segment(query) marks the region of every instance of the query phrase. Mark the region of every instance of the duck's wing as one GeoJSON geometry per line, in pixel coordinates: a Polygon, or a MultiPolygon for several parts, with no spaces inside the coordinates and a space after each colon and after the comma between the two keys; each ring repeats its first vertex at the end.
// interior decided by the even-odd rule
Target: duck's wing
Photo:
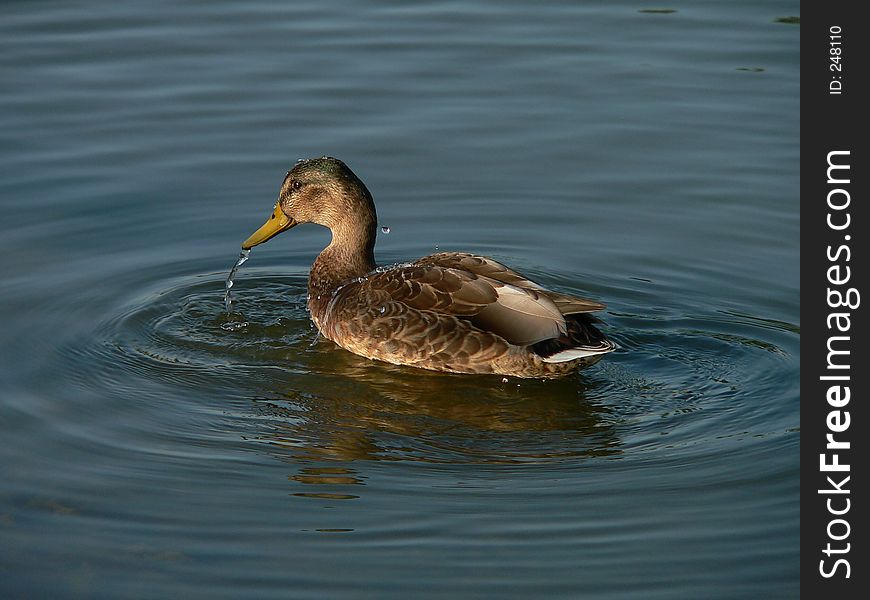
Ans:
{"type": "Polygon", "coordinates": [[[563,315],[592,312],[596,312],[604,309],[605,305],[596,301],[576,296],[558,293],[547,289],[493,259],[468,253],[444,252],[427,256],[415,261],[414,265],[431,265],[467,271],[471,273],[527,290],[533,290],[551,299],[563,315]]]}
{"type": "Polygon", "coordinates": [[[428,319],[433,313],[452,316],[466,320],[482,331],[493,333],[514,344],[527,345],[562,336],[568,332],[565,318],[554,301],[539,290],[520,287],[463,269],[431,264],[416,264],[401,266],[369,275],[363,285],[367,288],[366,294],[373,301],[386,304],[396,302],[412,309],[404,317],[412,329],[420,324],[412,321],[428,319]],[[427,316],[418,311],[427,311],[427,316]]]}

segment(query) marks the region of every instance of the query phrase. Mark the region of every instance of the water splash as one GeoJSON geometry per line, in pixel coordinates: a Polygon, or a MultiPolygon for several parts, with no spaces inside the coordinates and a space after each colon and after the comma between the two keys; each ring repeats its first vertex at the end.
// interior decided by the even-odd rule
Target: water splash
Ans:
{"type": "Polygon", "coordinates": [[[333,291],[324,313],[322,325],[319,329],[318,333],[322,332],[328,328],[334,307],[341,291],[353,283],[362,281],[364,278],[358,278],[339,286],[333,291]]]}
{"type": "Polygon", "coordinates": [[[240,253],[238,260],[231,269],[225,283],[225,293],[224,297],[225,309],[227,313],[230,313],[233,301],[231,293],[231,289],[234,284],[234,278],[238,270],[249,258],[251,250],[249,249],[243,249],[240,253]]]}
{"type": "Polygon", "coordinates": [[[236,331],[244,329],[248,326],[248,322],[244,321],[231,321],[220,325],[221,329],[225,331],[236,331]]]}
{"type": "Polygon", "coordinates": [[[381,232],[384,234],[388,234],[391,232],[391,228],[388,226],[382,226],[381,228],[381,232]]]}
{"type": "Polygon", "coordinates": [[[409,267],[414,264],[411,262],[398,262],[396,263],[388,264],[379,266],[374,269],[371,273],[375,274],[379,274],[387,272],[393,269],[400,268],[409,267]]]}
{"type": "MultiPolygon", "coordinates": [[[[233,300],[231,291],[234,284],[233,280],[239,268],[248,260],[251,250],[249,249],[244,249],[240,251],[239,257],[234,265],[231,269],[225,283],[224,305],[226,314],[231,317],[233,300]]],[[[247,326],[247,322],[231,320],[222,324],[221,328],[228,331],[236,331],[247,326]]]]}

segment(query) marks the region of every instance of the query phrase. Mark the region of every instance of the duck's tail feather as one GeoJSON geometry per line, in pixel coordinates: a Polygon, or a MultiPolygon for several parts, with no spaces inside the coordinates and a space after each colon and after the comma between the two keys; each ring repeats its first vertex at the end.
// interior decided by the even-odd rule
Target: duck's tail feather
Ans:
{"type": "Polygon", "coordinates": [[[556,338],[542,341],[530,346],[531,350],[540,356],[545,362],[552,363],[567,362],[609,353],[616,349],[616,344],[609,340],[592,324],[599,320],[588,314],[581,313],[566,315],[567,334],[556,338]]]}

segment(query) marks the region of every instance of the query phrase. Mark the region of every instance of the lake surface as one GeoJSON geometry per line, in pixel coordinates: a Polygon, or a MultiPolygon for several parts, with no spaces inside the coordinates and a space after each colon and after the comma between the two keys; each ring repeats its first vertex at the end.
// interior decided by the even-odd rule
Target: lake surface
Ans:
{"type": "Polygon", "coordinates": [[[794,598],[798,596],[799,480],[799,46],[798,2],[639,2],[596,3],[321,2],[9,2],[0,7],[0,251],[2,255],[0,362],[0,596],[58,598],[709,598],[794,598]],[[389,264],[440,250],[464,250],[494,256],[547,286],[607,302],[604,329],[621,347],[589,370],[557,382],[436,374],[369,362],[317,338],[304,307],[308,266],[329,238],[322,227],[302,226],[255,250],[236,278],[236,306],[250,325],[225,332],[222,285],[243,241],[268,215],[284,175],[297,157],[339,156],[368,184],[389,234],[379,234],[377,260],[389,264]]]}

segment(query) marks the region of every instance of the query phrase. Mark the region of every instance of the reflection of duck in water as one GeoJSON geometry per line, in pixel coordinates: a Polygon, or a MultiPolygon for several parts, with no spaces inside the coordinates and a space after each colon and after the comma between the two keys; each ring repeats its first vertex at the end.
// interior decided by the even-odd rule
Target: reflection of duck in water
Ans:
{"type": "Polygon", "coordinates": [[[593,324],[596,319],[589,314],[605,308],[600,303],[547,290],[490,258],[463,253],[439,253],[391,268],[376,268],[373,252],[378,224],[371,193],[347,166],[337,159],[326,157],[299,162],[286,176],[271,218],[241,245],[247,250],[300,223],[313,222],[330,228],[333,240],[320,254],[310,270],[308,306],[314,323],[325,337],[355,354],[392,363],[458,373],[493,373],[523,377],[558,377],[594,363],[616,347],[593,324]]]}
{"type": "Polygon", "coordinates": [[[348,354],[346,360],[330,361],[330,371],[315,378],[294,379],[294,390],[254,401],[254,412],[263,417],[257,437],[269,444],[269,452],[284,458],[291,456],[294,462],[302,461],[306,468],[336,465],[333,461],[394,460],[440,463],[511,464],[614,455],[621,452],[621,443],[612,424],[613,418],[607,406],[586,399],[586,384],[574,380],[552,381],[524,380],[519,388],[513,383],[503,384],[481,377],[458,378],[437,374],[421,374],[397,367],[379,366],[348,354]]]}

